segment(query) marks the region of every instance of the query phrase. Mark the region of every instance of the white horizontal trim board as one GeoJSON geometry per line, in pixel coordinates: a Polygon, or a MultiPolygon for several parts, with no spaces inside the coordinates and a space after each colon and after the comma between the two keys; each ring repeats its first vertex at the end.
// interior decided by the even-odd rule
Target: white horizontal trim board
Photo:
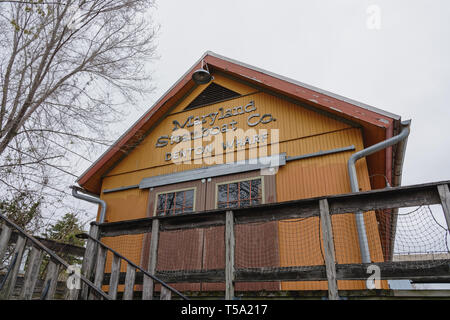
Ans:
{"type": "Polygon", "coordinates": [[[257,158],[231,163],[212,166],[211,167],[201,168],[176,173],[145,178],[140,182],[139,187],[140,189],[144,189],[166,185],[214,177],[240,173],[243,172],[253,171],[266,168],[284,166],[286,163],[286,153],[275,155],[265,157],[257,158]]]}

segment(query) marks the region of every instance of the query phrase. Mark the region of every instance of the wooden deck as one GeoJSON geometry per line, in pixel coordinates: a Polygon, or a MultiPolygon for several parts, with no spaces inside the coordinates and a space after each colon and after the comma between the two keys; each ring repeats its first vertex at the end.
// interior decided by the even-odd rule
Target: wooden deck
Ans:
{"type": "MultiPolygon", "coordinates": [[[[336,195],[272,204],[261,205],[230,210],[217,210],[197,212],[184,215],[157,217],[101,224],[93,223],[91,227],[98,229],[98,238],[147,233],[152,232],[152,245],[150,249],[149,258],[153,266],[151,271],[154,276],[168,283],[203,282],[222,282],[226,284],[225,297],[230,299],[234,297],[234,286],[236,282],[293,281],[328,281],[328,292],[330,300],[338,297],[336,280],[366,280],[368,276],[368,267],[376,265],[380,269],[382,279],[407,279],[419,282],[435,281],[444,282],[450,281],[450,259],[420,261],[420,266],[414,261],[392,261],[367,264],[336,264],[332,242],[333,236],[331,224],[327,218],[332,215],[384,209],[395,209],[408,207],[441,204],[447,221],[447,229],[450,225],[450,194],[448,186],[450,181],[430,183],[340,195],[336,195]],[[305,266],[240,269],[235,266],[233,251],[235,246],[234,225],[305,218],[320,217],[324,242],[325,265],[319,266],[305,266]],[[158,236],[162,232],[167,231],[203,228],[225,226],[226,265],[224,269],[216,270],[183,270],[166,272],[156,269],[158,236]]],[[[133,279],[133,284],[143,283],[142,276],[138,271],[133,279]]],[[[117,276],[117,284],[126,283],[126,274],[122,273],[117,276]]],[[[107,284],[110,278],[106,273],[103,278],[103,283],[107,284]]]]}
{"type": "Polygon", "coordinates": [[[338,264],[335,257],[331,216],[355,212],[441,204],[449,232],[450,226],[450,201],[449,180],[418,185],[383,189],[373,191],[322,197],[229,210],[217,210],[174,216],[159,217],[111,223],[92,223],[90,233],[81,235],[88,240],[85,249],[71,248],[84,255],[81,276],[81,289],[66,290],[57,279],[57,273],[71,267],[54,252],[68,249],[69,247],[30,236],[0,213],[0,219],[3,224],[0,236],[0,259],[10,247],[11,254],[10,265],[0,278],[0,296],[4,299],[35,299],[40,291],[40,298],[53,299],[59,296],[68,299],[170,299],[207,298],[245,299],[249,298],[276,299],[442,299],[450,298],[450,290],[338,290],[337,280],[367,280],[369,266],[379,267],[381,279],[407,279],[419,282],[450,282],[450,260],[446,254],[439,259],[417,261],[413,258],[387,261],[368,264],[338,264]],[[306,266],[251,268],[240,268],[234,263],[236,240],[234,229],[236,225],[260,222],[276,221],[319,216],[321,224],[324,260],[324,265],[306,266]],[[184,270],[166,271],[157,269],[159,235],[164,231],[208,228],[212,226],[224,226],[225,248],[225,268],[215,270],[184,270]],[[149,259],[148,268],[144,269],[101,242],[103,237],[148,233],[152,232],[148,255],[149,259]],[[302,291],[255,291],[243,292],[237,291],[235,285],[240,282],[301,281],[322,281],[328,281],[328,290],[302,291]],[[179,292],[171,285],[185,282],[224,283],[224,292],[179,292]],[[22,276],[18,273],[26,248],[29,248],[27,268],[22,276]],[[38,276],[43,256],[47,257],[49,265],[43,278],[38,276]],[[108,251],[113,258],[111,272],[105,273],[106,258],[108,251]],[[126,272],[121,272],[120,265],[126,265],[126,272]],[[118,291],[118,285],[123,285],[125,289],[118,291]],[[108,292],[103,290],[103,285],[108,285],[108,292]]]}

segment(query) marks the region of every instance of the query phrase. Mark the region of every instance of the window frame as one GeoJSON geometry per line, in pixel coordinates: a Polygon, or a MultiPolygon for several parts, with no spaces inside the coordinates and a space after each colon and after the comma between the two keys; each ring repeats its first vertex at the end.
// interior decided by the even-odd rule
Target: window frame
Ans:
{"type": "MultiPolygon", "coordinates": [[[[265,181],[264,176],[260,175],[260,176],[242,178],[218,183],[215,183],[215,199],[214,208],[218,210],[218,201],[219,193],[218,195],[219,187],[219,186],[224,185],[240,182],[250,181],[259,179],[261,182],[261,203],[259,204],[264,204],[266,203],[265,186],[265,181]]],[[[223,209],[228,209],[232,210],[237,208],[225,208],[223,209]]]]}
{"type": "Polygon", "coordinates": [[[166,191],[162,191],[155,193],[155,198],[154,206],[153,211],[154,209],[153,215],[154,217],[175,216],[195,212],[196,208],[196,205],[197,187],[193,186],[194,187],[189,187],[178,189],[174,189],[166,191]],[[158,199],[159,195],[166,194],[175,193],[185,191],[189,191],[187,190],[192,190],[194,191],[193,196],[193,203],[192,212],[188,212],[186,213],[184,212],[180,214],[175,214],[160,216],[157,215],[158,199]]]}

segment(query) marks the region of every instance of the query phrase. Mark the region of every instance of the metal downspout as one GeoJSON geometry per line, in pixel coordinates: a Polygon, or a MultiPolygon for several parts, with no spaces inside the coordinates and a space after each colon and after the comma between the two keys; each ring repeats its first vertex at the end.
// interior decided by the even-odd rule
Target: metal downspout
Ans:
{"type": "Polygon", "coordinates": [[[100,205],[101,209],[100,214],[100,218],[99,223],[104,223],[107,206],[106,202],[100,199],[97,195],[90,193],[83,189],[75,186],[71,186],[72,192],[73,197],[92,203],[94,203],[100,205]],[[81,192],[85,194],[81,194],[78,192],[81,192]]]}
{"type": "MultiPolygon", "coordinates": [[[[400,134],[397,135],[353,154],[348,161],[348,167],[351,189],[352,193],[359,192],[359,185],[357,177],[356,168],[355,164],[357,160],[394,145],[405,140],[409,136],[411,120],[401,122],[402,128],[400,134]]],[[[358,237],[361,253],[362,263],[371,263],[370,252],[368,244],[367,235],[365,226],[363,212],[361,211],[357,211],[355,216],[357,225],[358,237]]]]}
{"type": "MultiPolygon", "coordinates": [[[[399,142],[395,151],[394,167],[394,174],[392,179],[392,183],[393,187],[401,186],[402,182],[402,175],[404,159],[405,159],[406,149],[408,139],[405,139],[399,142]]],[[[392,209],[391,220],[390,224],[393,229],[391,231],[392,235],[392,239],[395,239],[398,214],[399,209],[397,208],[392,209]]],[[[393,260],[394,246],[394,241],[391,241],[390,248],[389,246],[390,259],[393,260]]]]}

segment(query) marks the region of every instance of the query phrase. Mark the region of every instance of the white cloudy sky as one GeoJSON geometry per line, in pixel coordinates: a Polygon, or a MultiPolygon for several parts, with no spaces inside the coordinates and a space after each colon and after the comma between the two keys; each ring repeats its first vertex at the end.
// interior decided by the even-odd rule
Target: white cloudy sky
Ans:
{"type": "Polygon", "coordinates": [[[122,133],[135,121],[208,50],[386,110],[401,115],[403,119],[412,119],[412,130],[408,144],[404,170],[403,185],[450,179],[449,157],[450,131],[450,0],[310,0],[306,1],[292,0],[264,1],[260,0],[193,0],[187,1],[159,0],[156,9],[152,11],[154,20],[162,26],[157,41],[160,59],[151,65],[157,91],[116,128],[122,133]],[[369,29],[366,24],[371,15],[366,10],[373,5],[380,9],[380,29],[369,29]]]}

